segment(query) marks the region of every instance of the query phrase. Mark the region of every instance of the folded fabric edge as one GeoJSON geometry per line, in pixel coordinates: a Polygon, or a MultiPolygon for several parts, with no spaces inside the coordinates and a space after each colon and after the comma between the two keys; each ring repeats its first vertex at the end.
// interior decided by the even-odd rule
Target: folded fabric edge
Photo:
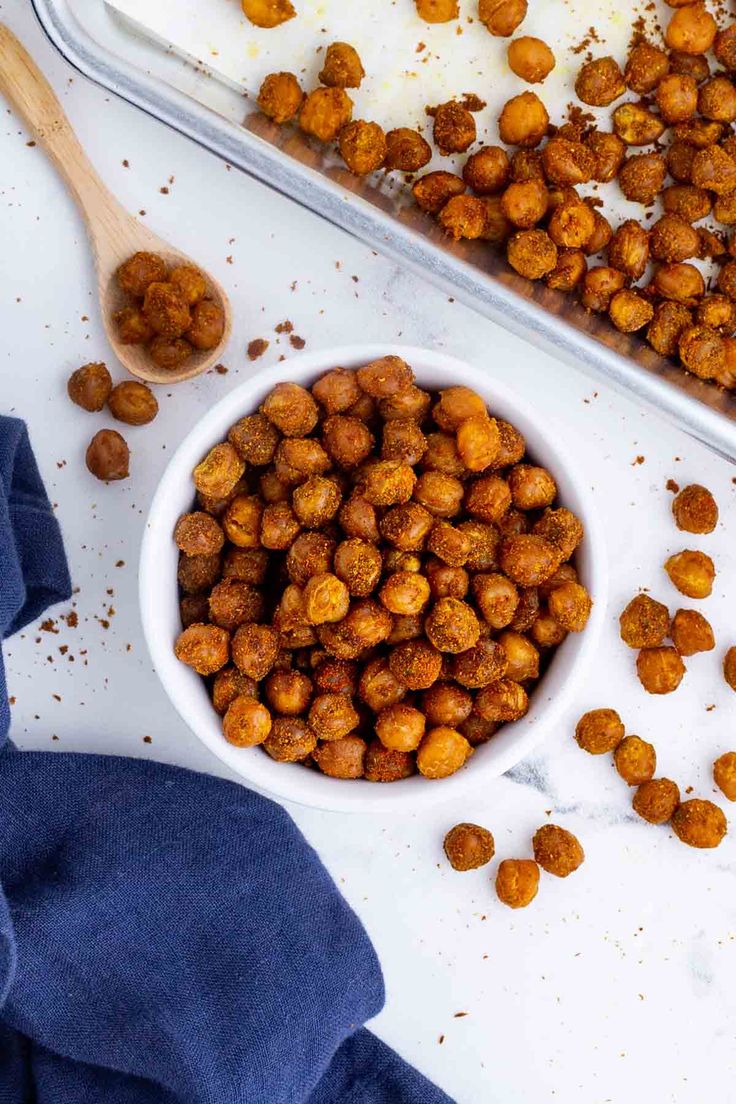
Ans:
{"type": "Polygon", "coordinates": [[[308,1100],[307,1104],[457,1104],[452,1099],[369,1030],[363,1027],[344,1042],[335,1055],[326,1073],[308,1100]]]}

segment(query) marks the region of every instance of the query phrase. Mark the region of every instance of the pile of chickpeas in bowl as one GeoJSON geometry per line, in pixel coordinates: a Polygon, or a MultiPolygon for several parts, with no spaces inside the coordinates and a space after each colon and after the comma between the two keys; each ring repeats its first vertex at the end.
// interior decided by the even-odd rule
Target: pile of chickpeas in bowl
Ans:
{"type": "MultiPolygon", "coordinates": [[[[512,269],[522,277],[577,296],[586,311],[607,316],[620,333],[642,335],[658,355],[676,359],[692,375],[728,389],[736,388],[736,238],[722,230],[736,225],[736,85],[736,22],[720,29],[706,3],[665,0],[674,11],[658,43],[635,32],[626,64],[611,56],[592,57],[581,66],[574,93],[586,108],[613,109],[609,125],[579,107],[569,111],[565,123],[553,125],[548,107],[536,91],[524,90],[504,104],[497,121],[500,144],[479,145],[475,114],[486,105],[473,95],[450,100],[431,108],[434,148],[419,131],[404,126],[385,132],[378,122],[353,118],[353,102],[346,89],[359,88],[365,72],[355,47],[346,43],[332,43],[319,76],[322,86],[305,95],[294,73],[273,73],[265,79],[258,98],[259,109],[281,126],[295,120],[304,133],[324,143],[336,142],[348,170],[361,176],[380,169],[408,174],[415,202],[455,240],[481,240],[502,248],[512,269]],[[638,213],[615,226],[602,211],[603,200],[580,189],[613,184],[638,213]],[[463,164],[415,175],[428,166],[436,150],[444,159],[468,154],[463,164]],[[711,289],[698,265],[702,260],[715,267],[711,289]],[[654,204],[662,207],[650,224],[654,204]]],[[[509,38],[508,68],[528,85],[541,85],[557,63],[546,42],[528,35],[515,36],[528,12],[527,0],[479,0],[478,20],[495,38],[509,38]]],[[[455,22],[461,13],[456,0],[417,0],[418,15],[430,23],[455,22]]]]}
{"type": "Polygon", "coordinates": [[[490,414],[483,398],[467,386],[451,386],[434,394],[419,388],[406,361],[391,354],[356,369],[327,370],[308,390],[296,383],[278,382],[256,411],[242,416],[195,467],[196,508],[180,517],[175,527],[182,630],[175,644],[176,657],[204,677],[226,741],[239,749],[259,746],[276,762],[302,763],[333,778],[393,782],[418,773],[431,780],[450,777],[504,724],[525,716],[534,687],[567,634],[584,630],[593,605],[572,561],[583,538],[583,523],[559,501],[554,475],[527,458],[525,438],[512,424],[490,414]]]}

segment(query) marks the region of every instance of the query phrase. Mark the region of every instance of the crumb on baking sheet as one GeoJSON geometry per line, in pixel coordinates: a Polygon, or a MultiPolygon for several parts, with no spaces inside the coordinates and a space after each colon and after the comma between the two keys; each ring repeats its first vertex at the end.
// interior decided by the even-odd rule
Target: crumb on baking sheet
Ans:
{"type": "Polygon", "coordinates": [[[666,489],[672,493],[679,494],[680,487],[678,483],[674,480],[669,477],[665,485],[666,489]]]}

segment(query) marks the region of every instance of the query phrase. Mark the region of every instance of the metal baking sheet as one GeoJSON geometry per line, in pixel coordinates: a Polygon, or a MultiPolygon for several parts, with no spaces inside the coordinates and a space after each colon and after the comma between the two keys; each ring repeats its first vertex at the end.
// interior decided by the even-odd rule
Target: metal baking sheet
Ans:
{"type": "MultiPolygon", "coordinates": [[[[431,27],[418,21],[410,10],[387,27],[375,13],[396,13],[398,5],[353,5],[340,0],[300,0],[301,17],[274,31],[259,31],[242,19],[238,0],[159,0],[153,5],[133,0],[31,0],[45,31],[69,62],[86,75],[185,134],[223,158],[446,289],[499,324],[562,359],[607,380],[657,410],[724,456],[736,461],[736,399],[688,375],[673,364],[655,355],[639,338],[618,334],[605,319],[588,315],[570,298],[520,279],[484,242],[449,243],[433,222],[412,206],[395,175],[359,180],[340,167],[332,154],[312,144],[293,129],[275,127],[247,102],[266,72],[290,66],[309,84],[319,70],[319,46],[342,36],[358,44],[371,76],[356,94],[356,115],[380,118],[383,123],[427,121],[424,108],[452,95],[474,92],[489,104],[477,118],[480,138],[496,141],[495,118],[503,101],[519,89],[503,66],[504,44],[473,23],[431,27]],[[294,36],[294,54],[289,55],[285,35],[294,36]]],[[[569,51],[594,23],[598,41],[591,49],[622,54],[640,5],[623,14],[606,0],[564,0],[534,7],[537,14],[523,28],[555,43],[559,66],[541,93],[549,104],[570,102],[570,78],[580,59],[569,51]]]]}

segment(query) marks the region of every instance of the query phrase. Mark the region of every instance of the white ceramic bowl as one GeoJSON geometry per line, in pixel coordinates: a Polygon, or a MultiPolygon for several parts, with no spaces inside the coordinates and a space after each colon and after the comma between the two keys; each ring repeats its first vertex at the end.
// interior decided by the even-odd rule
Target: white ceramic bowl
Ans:
{"type": "Polygon", "coordinates": [[[585,472],[563,449],[564,431],[550,423],[541,405],[534,409],[493,380],[492,376],[444,354],[412,347],[377,345],[358,345],[299,355],[244,382],[209,411],[184,440],[169,463],[153,500],[142,545],[140,572],[140,596],[143,626],[154,667],[179,714],[208,748],[254,789],[302,804],[332,811],[411,811],[453,798],[475,786],[483,786],[521,761],[558,723],[572,702],[598,645],[604,616],[607,587],[606,549],[585,472]],[[466,766],[451,778],[431,782],[418,775],[389,785],[336,780],[298,765],[275,762],[259,748],[240,749],[226,743],[203,680],[174,657],[173,646],[180,629],[177,584],[178,551],[172,536],[177,517],[191,509],[194,497],[191,471],[213,445],[224,439],[232,423],[255,410],[278,381],[287,380],[309,386],[324,372],[336,366],[357,367],[390,353],[402,356],[414,369],[419,386],[433,390],[462,383],[484,395],[493,413],[513,423],[526,437],[530,455],[555,475],[561,501],[583,519],[586,535],[576,560],[580,576],[594,598],[593,611],[585,633],[567,636],[535,691],[526,717],[503,727],[491,741],[478,748],[466,766]]]}

